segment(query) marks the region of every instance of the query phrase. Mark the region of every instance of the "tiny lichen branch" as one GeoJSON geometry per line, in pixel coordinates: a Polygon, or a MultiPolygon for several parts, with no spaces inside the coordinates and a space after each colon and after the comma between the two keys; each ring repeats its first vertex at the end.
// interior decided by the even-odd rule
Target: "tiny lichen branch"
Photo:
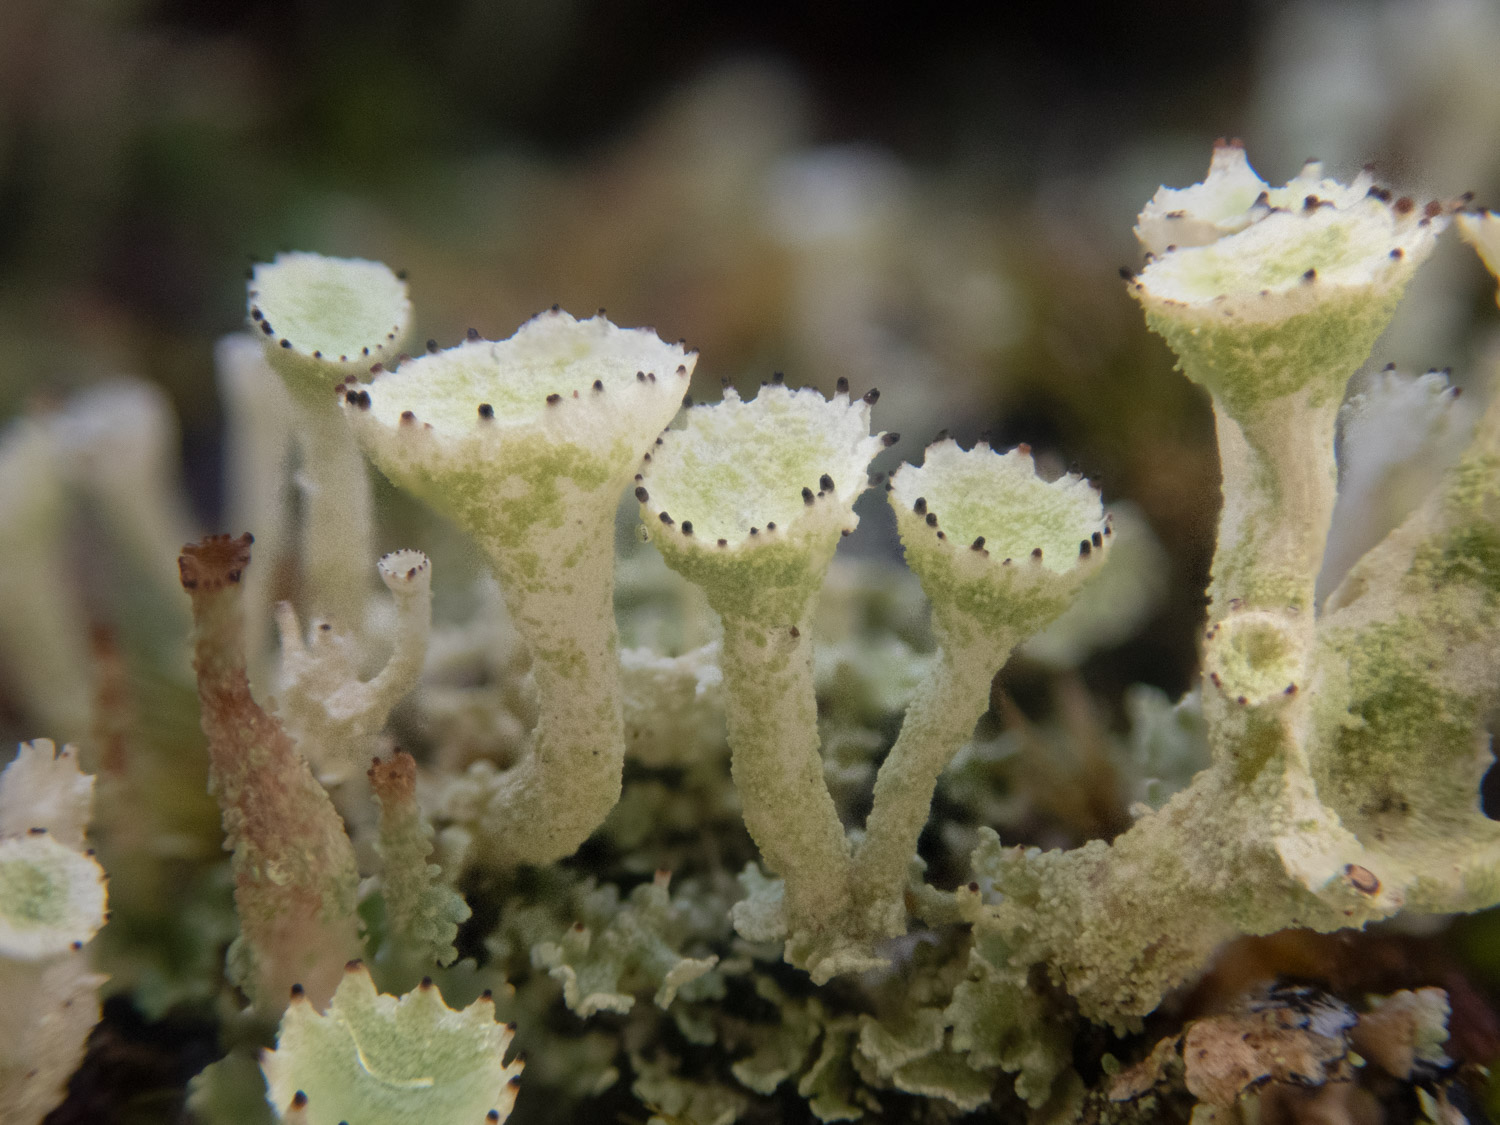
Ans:
{"type": "Polygon", "coordinates": [[[326,618],[345,631],[363,631],[368,558],[374,554],[372,501],[365,464],[338,410],[343,384],[387,362],[396,363],[410,324],[411,308],[405,282],[381,262],[334,258],[311,253],[289,253],[253,268],[246,297],[251,331],[261,337],[266,356],[298,406],[297,432],[301,463],[298,482],[304,496],[302,560],[309,614],[326,618]]]}
{"type": "Polygon", "coordinates": [[[346,965],[341,983],[322,1014],[301,989],[295,990],[281,1023],[275,1050],[263,1054],[262,1066],[268,1085],[267,1098],[282,1121],[319,1125],[358,1123],[369,1125],[501,1125],[509,1115],[516,1098],[523,1061],[504,1062],[515,1028],[495,1021],[495,1006],[488,992],[463,1010],[450,1010],[430,978],[399,998],[378,993],[368,972],[359,961],[346,965]]]}
{"type": "Polygon", "coordinates": [[[393,597],[395,612],[394,639],[390,656],[378,674],[366,682],[357,679],[358,646],[327,623],[315,624],[309,642],[304,643],[294,609],[285,601],[277,606],[276,618],[282,644],[281,686],[278,711],[288,730],[324,782],[345,780],[357,765],[373,756],[392,709],[416,686],[426,654],[431,622],[431,567],[427,556],[416,550],[400,550],[380,558],[377,571],[393,597]]]}
{"type": "Polygon", "coordinates": [[[534,317],[506,341],[471,340],[379,373],[370,385],[345,389],[345,410],[369,456],[392,481],[456,520],[487,552],[513,620],[531,651],[540,714],[527,757],[500,776],[478,823],[471,826],[479,860],[502,864],[551,862],[569,855],[600,825],[619,798],[624,757],[623,721],[613,601],[614,511],[635,467],[679,407],[696,357],[645,329],[620,329],[601,316],[581,321],[557,309],[534,317]]]}
{"type": "Polygon", "coordinates": [[[905,465],[893,476],[889,495],[910,568],[916,573],[933,608],[933,627],[940,645],[940,656],[908,708],[899,737],[879,771],[865,836],[856,855],[854,881],[875,932],[893,935],[906,932],[904,896],[909,870],[940,772],[969,738],[989,704],[990,685],[1014,647],[1056,619],[1102,566],[1112,534],[1095,491],[1077,475],[1047,483],[1036,476],[1028,446],[999,455],[985,442],[966,452],[949,438],[927,448],[922,466],[905,465]]]}
{"type": "Polygon", "coordinates": [[[458,958],[453,944],[459,926],[472,915],[461,895],[441,880],[442,868],[428,861],[433,849],[433,829],[416,801],[417,765],[411,755],[398,751],[386,760],[377,759],[367,773],[380,812],[376,848],[382,862],[379,880],[390,938],[389,960],[408,960],[415,964],[449,964],[458,958]]]}
{"type": "Polygon", "coordinates": [[[868,464],[882,446],[881,436],[868,432],[875,392],[855,401],[843,390],[830,401],[811,388],[794,391],[778,383],[764,386],[755,400],[745,403],[728,387],[723,402],[688,410],[682,428],[666,433],[643,467],[636,492],[646,526],[667,564],[700,586],[723,621],[722,659],[732,771],[747,826],[768,865],[784,878],[788,960],[809,968],[816,980],[874,963],[868,954],[850,951],[853,911],[851,849],[822,773],[813,678],[811,612],[839,539],[858,524],[852,505],[868,485],[868,464]]]}
{"type": "Polygon", "coordinates": [[[179,561],[182,585],[191,597],[195,629],[194,654],[203,729],[209,740],[210,786],[221,805],[226,847],[234,852],[235,898],[242,933],[231,953],[231,972],[262,1013],[280,1012],[291,985],[300,983],[315,1000],[326,1001],[339,981],[339,965],[360,951],[355,905],[357,878],[353,849],[336,810],[280,724],[251,698],[245,667],[240,582],[250,557],[250,537],[219,535],[185,547],[179,561]]]}

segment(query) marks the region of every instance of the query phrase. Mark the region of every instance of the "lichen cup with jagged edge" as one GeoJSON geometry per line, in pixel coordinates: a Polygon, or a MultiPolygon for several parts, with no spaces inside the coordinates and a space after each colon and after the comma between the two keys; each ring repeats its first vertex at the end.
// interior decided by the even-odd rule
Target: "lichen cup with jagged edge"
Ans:
{"type": "Polygon", "coordinates": [[[1060,616],[1104,564],[1112,532],[1096,490],[1080,477],[1067,474],[1049,483],[1038,476],[1028,446],[999,455],[983,442],[967,452],[950,438],[928,447],[922,466],[904,465],[891,478],[889,496],[907,558],[931,604],[939,657],[907,710],[901,733],[877,776],[872,808],[855,862],[855,880],[871,930],[886,934],[905,932],[905,887],[920,832],[925,825],[938,775],[969,738],[989,704],[991,682],[1016,646],[1060,616]]]}
{"type": "Polygon", "coordinates": [[[703,588],[713,608],[726,617],[790,626],[800,624],[822,581],[839,540],[858,526],[852,503],[868,488],[868,463],[882,447],[882,436],[869,434],[869,412],[879,393],[852,400],[845,390],[830,400],[811,388],[794,390],[774,381],[747,403],[729,386],[721,403],[697,406],[685,414],[683,427],[666,432],[641,469],[636,493],[648,531],[668,565],[703,588]]]}
{"type": "Polygon", "coordinates": [[[494,791],[464,796],[468,806],[482,809],[477,822],[466,825],[481,861],[545,863],[570,855],[601,822],[619,797],[624,750],[616,632],[613,612],[614,512],[635,468],[682,402],[696,354],[663,342],[649,329],[620,329],[601,315],[581,321],[555,308],[528,321],[507,341],[471,339],[379,372],[369,385],[344,390],[344,409],[364,450],[391,481],[453,519],[476,539],[494,567],[515,624],[531,649],[540,710],[532,754],[495,780],[494,791]]]}
{"type": "Polygon", "coordinates": [[[1323,177],[1321,164],[1310,162],[1283,187],[1270,187],[1250,168],[1241,145],[1221,143],[1214,151],[1209,173],[1202,183],[1183,189],[1161,188],[1140,214],[1135,232],[1150,260],[1129,288],[1144,307],[1149,325],[1168,340],[1188,377],[1208,388],[1237,418],[1281,396],[1307,389],[1316,400],[1339,400],[1350,375],[1363,363],[1415,272],[1446,225],[1450,205],[1436,202],[1420,205],[1408,197],[1395,199],[1365,171],[1348,185],[1323,177]]]}
{"type": "Polygon", "coordinates": [[[248,292],[249,314],[253,328],[263,336],[271,363],[298,397],[317,387],[326,395],[350,376],[363,376],[373,364],[394,360],[409,329],[412,309],[405,281],[383,263],[361,259],[334,258],[307,252],[281,253],[272,261],[253,267],[248,292]]]}
{"type": "Polygon", "coordinates": [[[276,1049],[265,1053],[261,1062],[268,1086],[267,1097],[282,1121],[310,1125],[417,1125],[498,1125],[508,1117],[515,1101],[522,1061],[504,1062],[515,1028],[496,1022],[494,1004],[487,993],[463,1010],[450,1010],[430,979],[399,998],[379,993],[362,963],[351,962],[325,1013],[321,1013],[296,989],[280,1025],[276,1049]]]}
{"type": "Polygon", "coordinates": [[[1048,483],[1037,475],[1028,445],[1001,454],[982,442],[966,452],[951,438],[928,447],[922,465],[903,465],[891,478],[889,495],[909,567],[916,573],[933,607],[934,622],[944,644],[986,644],[1006,651],[1059,615],[1102,562],[1111,532],[1096,490],[1082,477],[1068,474],[1048,483]]]}
{"type": "Polygon", "coordinates": [[[835,971],[881,963],[843,940],[851,914],[850,847],[821,770],[809,618],[837,544],[858,524],[852,505],[868,486],[868,464],[886,441],[870,432],[870,409],[878,393],[852,400],[844,384],[831,401],[813,389],[790,390],[777,380],[747,403],[728,387],[722,402],[689,409],[680,428],[666,432],[643,466],[636,493],[649,534],[669,566],[700,586],[724,623],[722,658],[732,769],[746,824],[767,864],[784,879],[787,958],[824,980],[835,971]]]}
{"type": "MultiPolygon", "coordinates": [[[[1225,497],[1213,574],[1207,664],[1217,674],[1205,699],[1211,713],[1262,703],[1294,712],[1301,706],[1284,689],[1304,682],[1313,642],[1315,591],[1336,495],[1334,436],[1338,407],[1349,379],[1365,361],[1411,279],[1445,227],[1453,204],[1394,197],[1365,171],[1347,185],[1325,178],[1315,161],[1282,187],[1270,187],[1251,169],[1238,143],[1218,145],[1205,181],[1186,189],[1161,188],[1140,214],[1136,232],[1151,258],[1130,286],[1152,328],[1168,340],[1186,374],[1211,392],[1214,401],[1225,497]],[[1245,686],[1219,690],[1231,678],[1245,686]],[[1243,623],[1234,619],[1245,613],[1260,615],[1243,623]]],[[[1219,742],[1221,753],[1238,754],[1236,737],[1219,742]]]]}
{"type": "Polygon", "coordinates": [[[297,405],[297,439],[302,463],[299,482],[303,492],[302,567],[308,616],[329,620],[345,633],[357,637],[363,630],[374,546],[372,501],[366,467],[338,410],[338,389],[383,362],[395,362],[410,325],[411,306],[405,281],[381,262],[288,252],[252,269],[246,297],[251,330],[262,339],[267,359],[297,405]]]}

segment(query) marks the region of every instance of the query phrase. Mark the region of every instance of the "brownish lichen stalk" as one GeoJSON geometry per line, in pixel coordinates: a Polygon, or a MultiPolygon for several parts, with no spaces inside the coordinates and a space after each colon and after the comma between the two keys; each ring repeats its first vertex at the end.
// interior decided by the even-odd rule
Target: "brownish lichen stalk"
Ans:
{"type": "Polygon", "coordinates": [[[355,912],[357,875],[352,847],[336,810],[281,725],[252,699],[245,665],[240,580],[250,557],[251,535],[210,537],[185,547],[178,561],[182,585],[191,597],[194,622],[194,653],[203,728],[209,740],[210,788],[221,805],[226,849],[232,850],[241,936],[230,951],[230,972],[260,1010],[279,1013],[294,984],[301,984],[314,1005],[325,1005],[340,981],[343,963],[362,954],[355,912]]]}

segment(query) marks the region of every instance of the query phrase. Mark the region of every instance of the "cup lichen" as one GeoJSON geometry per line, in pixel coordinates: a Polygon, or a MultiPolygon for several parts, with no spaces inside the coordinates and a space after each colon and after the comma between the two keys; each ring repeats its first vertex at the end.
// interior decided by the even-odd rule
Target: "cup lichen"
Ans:
{"type": "MultiPolygon", "coordinates": [[[[400,354],[412,314],[403,278],[378,263],[294,253],[254,270],[250,328],[219,351],[238,446],[231,511],[266,528],[277,554],[250,567],[250,536],[211,535],[180,550],[203,742],[185,734],[180,622],[163,612],[122,640],[86,627],[101,592],[69,589],[69,523],[82,505],[116,501],[103,523],[146,574],[186,519],[162,401],[127,383],[27,419],[0,436],[0,646],[25,716],[87,739],[116,806],[90,824],[91,783],[71,750],[33,742],[0,777],[0,1117],[33,1125],[57,1102],[99,1009],[94,957],[144,1003],[218,1002],[228,1057],[199,1080],[193,1108],[207,1121],[239,1121],[250,1105],[308,1125],[438,1125],[503,1121],[517,1098],[512,1033],[534,1053],[528,1084],[566,1113],[624,1082],[653,1113],[720,1125],[801,1105],[823,1121],[980,1111],[1037,1121],[1145,1122],[1162,1111],[1270,1117],[1282,1088],[1446,1093],[1448,999],[1435,989],[1345,1003],[1281,988],[1192,1019],[1163,998],[1200,978],[1224,943],[1243,935],[1346,930],[1399,915],[1479,910],[1500,903],[1500,828],[1479,803],[1500,687],[1500,400],[1469,422],[1446,375],[1376,374],[1339,403],[1454,209],[1389,192],[1366,173],[1343,185],[1311,164],[1281,188],[1262,182],[1237,144],[1218,145],[1203,184],[1157,192],[1136,225],[1148,262],[1128,283],[1146,318],[1213,402],[1224,497],[1194,686],[1178,704],[1146,684],[1125,689],[1122,716],[1100,718],[1074,668],[1123,634],[1089,630],[1118,590],[1141,621],[1150,551],[1127,566],[1099,492],[1079,475],[1043,473],[1029,451],[938,439],[886,486],[906,564],[838,559],[875,459],[896,438],[870,430],[876,398],[765,383],[753,400],[684,403],[696,356],[651,332],[549,310],[502,339],[400,354]],[[455,590],[464,549],[415,505],[397,509],[416,549],[377,554],[365,458],[474,540],[495,577],[455,590]],[[153,783],[197,754],[217,805],[162,817],[153,783]],[[1008,696],[1044,665],[1058,714],[1033,718],[1008,696]],[[646,541],[616,574],[619,506],[633,495],[646,541]],[[305,520],[288,536],[285,451],[296,434],[305,520]],[[1013,652],[1066,616],[1069,637],[1001,675],[1013,652]],[[98,835],[116,902],[143,897],[106,929],[104,880],[84,833],[98,835]],[[269,606],[278,597],[279,651],[260,652],[269,606]],[[1144,1030],[1167,1032],[1154,1046],[1106,1039],[1144,1030]],[[369,598],[372,564],[392,596],[369,598]]],[[[1494,215],[1457,220],[1488,266],[1500,261],[1494,215]]]]}

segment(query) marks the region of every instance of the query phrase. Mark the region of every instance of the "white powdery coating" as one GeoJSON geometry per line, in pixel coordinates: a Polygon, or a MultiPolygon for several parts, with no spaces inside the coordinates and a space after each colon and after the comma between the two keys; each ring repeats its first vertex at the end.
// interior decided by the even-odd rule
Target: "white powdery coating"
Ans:
{"type": "Polygon", "coordinates": [[[651,329],[621,329],[602,316],[579,320],[558,309],[544,313],[524,323],[509,340],[475,340],[403,363],[398,370],[380,372],[369,388],[372,417],[389,428],[400,427],[403,412],[409,411],[439,439],[468,437],[480,428],[548,427],[559,421],[579,443],[611,439],[621,423],[620,414],[650,403],[649,433],[661,429],[660,404],[669,400],[674,414],[695,358],[678,345],[663,343],[651,329]],[[560,412],[548,396],[566,398],[571,409],[560,412]],[[479,406],[488,405],[494,416],[482,417],[479,406]],[[577,404],[592,404],[594,410],[579,412],[577,404]]]}
{"type": "Polygon", "coordinates": [[[1273,188],[1259,180],[1238,145],[1216,147],[1206,181],[1185,189],[1160,189],[1138,218],[1137,237],[1154,258],[1139,275],[1140,297],[1149,304],[1207,307],[1254,322],[1278,321],[1309,309],[1340,290],[1389,289],[1402,285],[1431,250],[1448,221],[1445,206],[1435,215],[1408,199],[1392,204],[1366,172],[1347,185],[1323,178],[1319,164],[1311,163],[1283,187],[1273,188]]]}
{"type": "Polygon", "coordinates": [[[1020,447],[1000,455],[982,443],[967,452],[950,438],[926,449],[922,466],[904,465],[892,477],[892,503],[910,513],[921,499],[921,514],[936,515],[935,528],[944,532],[948,548],[957,554],[1001,566],[1004,560],[1029,561],[1035,549],[1042,548],[1041,566],[1059,575],[1075,568],[1082,544],[1104,529],[1103,512],[1097,491],[1082,476],[1067,474],[1049,483],[1036,475],[1032,455],[1020,447]],[[971,549],[971,544],[982,536],[984,553],[971,549]]]}
{"type": "Polygon", "coordinates": [[[611,502],[652,442],[680,408],[697,355],[663,342],[649,329],[620,329],[601,316],[582,321],[556,310],[529,320],[508,341],[474,341],[409,361],[395,371],[383,371],[365,388],[346,388],[343,408],[367,454],[390,478],[454,517],[481,540],[526,538],[520,531],[501,532],[498,525],[539,520],[557,527],[567,515],[566,489],[608,490],[611,502]]]}
{"type": "Polygon", "coordinates": [[[16,758],[0,774],[0,837],[24,835],[36,828],[45,829],[57,842],[80,851],[85,845],[85,834],[92,812],[94,777],[79,770],[76,749],[67,745],[59,752],[50,739],[37,739],[20,745],[16,758]]]}
{"type": "Polygon", "coordinates": [[[722,538],[732,547],[748,541],[752,527],[763,535],[772,523],[780,534],[797,535],[805,524],[828,522],[830,509],[841,527],[851,529],[857,522],[851,506],[867,487],[867,466],[882,446],[879,434],[870,434],[870,405],[841,394],[830,400],[814,389],[767,385],[753,401],[742,402],[733,388],[727,388],[722,403],[695,407],[686,414],[683,429],[670,431],[642,475],[649,493],[648,510],[658,517],[664,511],[680,526],[685,519],[693,525],[693,537],[710,549],[722,538]],[[825,475],[833,481],[831,494],[822,486],[825,475]]]}
{"type": "Polygon", "coordinates": [[[1203,182],[1180,189],[1160,187],[1138,217],[1135,233],[1143,248],[1151,254],[1162,254],[1170,244],[1180,248],[1207,244],[1226,234],[1241,230],[1252,221],[1251,212],[1257,199],[1267,186],[1249,165],[1242,148],[1235,145],[1217,145],[1213,152],[1209,171],[1203,182]]]}
{"type": "Polygon", "coordinates": [[[383,263],[368,260],[334,258],[306,252],[282,253],[271,262],[255,266],[249,288],[249,302],[254,329],[264,334],[266,346],[281,347],[306,357],[316,357],[328,364],[365,363],[394,351],[407,330],[412,312],[405,283],[383,263]]]}
{"type": "Polygon", "coordinates": [[[34,960],[64,953],[77,943],[88,942],[103,924],[106,901],[103,869],[91,858],[43,833],[0,840],[0,957],[34,960]]]}

